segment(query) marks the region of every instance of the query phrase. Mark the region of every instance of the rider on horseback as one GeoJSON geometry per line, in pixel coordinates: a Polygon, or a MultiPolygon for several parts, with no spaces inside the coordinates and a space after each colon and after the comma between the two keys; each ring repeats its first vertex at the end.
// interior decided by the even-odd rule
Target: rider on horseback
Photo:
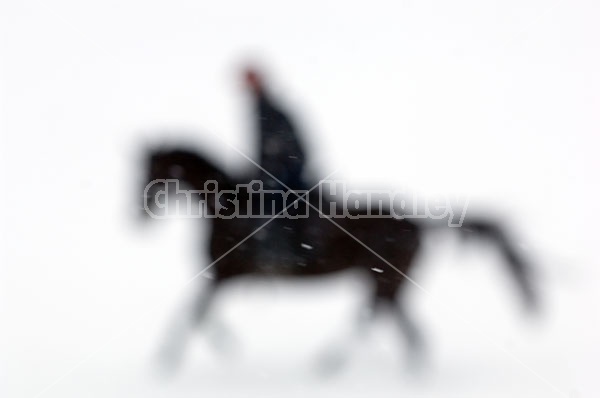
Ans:
{"type": "MultiPolygon", "coordinates": [[[[302,174],[305,158],[303,149],[298,139],[295,125],[272,97],[266,88],[260,75],[254,68],[247,68],[244,72],[244,80],[254,103],[254,122],[258,137],[260,156],[260,169],[259,179],[263,184],[263,189],[267,191],[282,191],[289,194],[285,196],[266,192],[260,210],[264,214],[272,216],[278,215],[297,198],[295,194],[288,191],[306,190],[305,184],[302,178],[302,174]]],[[[258,262],[266,269],[271,267],[281,272],[283,267],[293,268],[305,265],[308,261],[306,257],[307,253],[300,253],[303,233],[303,220],[295,220],[284,217],[279,218],[265,226],[264,230],[266,243],[260,244],[257,252],[258,262]]]]}
{"type": "Polygon", "coordinates": [[[293,190],[303,189],[304,185],[302,178],[302,173],[305,159],[303,150],[297,136],[296,128],[288,116],[280,108],[267,91],[259,73],[254,68],[247,68],[244,72],[245,81],[254,102],[255,127],[258,131],[260,154],[261,175],[260,179],[264,182],[266,189],[275,189],[287,191],[287,187],[293,190]]]}

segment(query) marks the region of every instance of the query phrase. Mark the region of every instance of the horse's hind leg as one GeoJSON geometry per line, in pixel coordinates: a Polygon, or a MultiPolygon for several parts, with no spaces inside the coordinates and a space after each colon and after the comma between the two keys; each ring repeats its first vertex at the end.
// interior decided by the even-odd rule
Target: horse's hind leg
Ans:
{"type": "Polygon", "coordinates": [[[187,304],[174,320],[169,329],[165,340],[159,352],[159,358],[162,368],[167,371],[173,371],[178,367],[182,360],[190,332],[203,322],[213,300],[217,287],[217,283],[212,283],[202,288],[193,298],[192,302],[187,304]]]}
{"type": "Polygon", "coordinates": [[[388,280],[383,280],[377,283],[376,295],[375,299],[377,308],[391,312],[406,343],[406,350],[408,354],[408,367],[411,369],[419,368],[422,364],[424,351],[424,342],[422,334],[411,317],[408,313],[406,303],[402,294],[403,292],[401,287],[406,281],[399,281],[395,282],[388,280]]]}
{"type": "Polygon", "coordinates": [[[424,340],[422,334],[412,318],[407,313],[404,303],[396,301],[396,305],[394,313],[399,327],[405,339],[408,353],[408,367],[412,369],[421,367],[424,357],[424,347],[425,349],[424,340]]]}
{"type": "Polygon", "coordinates": [[[352,352],[356,345],[365,335],[374,317],[374,302],[370,299],[367,304],[357,313],[353,324],[346,336],[338,339],[334,342],[330,343],[323,352],[319,355],[317,367],[321,375],[330,375],[340,370],[350,359],[352,352]]]}

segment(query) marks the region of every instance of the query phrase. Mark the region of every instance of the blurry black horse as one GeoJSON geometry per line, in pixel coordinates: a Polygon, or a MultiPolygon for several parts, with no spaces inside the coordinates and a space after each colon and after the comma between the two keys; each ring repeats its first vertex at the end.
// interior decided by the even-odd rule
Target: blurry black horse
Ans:
{"type": "MultiPolygon", "coordinates": [[[[364,278],[370,280],[374,288],[370,299],[369,314],[382,307],[393,308],[400,327],[407,340],[410,353],[418,354],[422,345],[422,339],[415,325],[408,316],[402,300],[397,300],[401,290],[410,282],[421,287],[410,279],[411,266],[419,249],[425,225],[412,220],[393,218],[364,218],[365,209],[350,211],[356,218],[326,218],[311,206],[307,218],[267,218],[213,217],[235,202],[239,207],[249,200],[249,195],[221,196],[221,204],[207,193],[203,197],[208,212],[207,217],[211,224],[209,249],[212,275],[209,286],[202,290],[195,301],[187,323],[179,328],[163,352],[164,359],[176,363],[182,353],[189,330],[203,320],[215,291],[233,278],[246,275],[316,277],[352,268],[363,269],[364,278]],[[283,234],[287,239],[276,239],[283,234]]],[[[219,191],[235,190],[237,184],[248,184],[250,179],[234,180],[201,155],[185,149],[161,149],[150,153],[147,162],[147,185],[154,181],[151,189],[146,191],[145,209],[155,211],[157,190],[166,188],[155,180],[177,179],[182,185],[194,190],[205,190],[206,181],[215,181],[219,191]]],[[[500,227],[495,222],[480,220],[464,220],[461,228],[451,228],[459,233],[488,239],[497,245],[504,258],[528,309],[535,309],[536,296],[530,280],[529,268],[500,227]]],[[[316,207],[321,199],[326,203],[336,203],[330,198],[322,198],[318,189],[307,192],[306,201],[316,207]]]]}

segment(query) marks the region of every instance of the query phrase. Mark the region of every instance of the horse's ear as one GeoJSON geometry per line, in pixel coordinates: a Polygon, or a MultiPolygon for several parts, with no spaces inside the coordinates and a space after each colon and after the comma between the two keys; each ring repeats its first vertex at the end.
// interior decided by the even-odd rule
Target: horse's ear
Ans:
{"type": "Polygon", "coordinates": [[[144,137],[143,143],[142,143],[144,150],[144,152],[148,155],[146,156],[151,156],[159,152],[162,147],[161,145],[157,145],[156,143],[151,141],[148,137],[144,137]]]}
{"type": "Polygon", "coordinates": [[[155,156],[164,152],[165,145],[152,141],[149,137],[145,136],[141,140],[140,146],[145,160],[149,160],[155,156]]]}
{"type": "Polygon", "coordinates": [[[148,158],[152,152],[152,146],[149,140],[144,134],[140,134],[135,140],[133,147],[135,148],[136,155],[138,159],[143,160],[148,158]]]}

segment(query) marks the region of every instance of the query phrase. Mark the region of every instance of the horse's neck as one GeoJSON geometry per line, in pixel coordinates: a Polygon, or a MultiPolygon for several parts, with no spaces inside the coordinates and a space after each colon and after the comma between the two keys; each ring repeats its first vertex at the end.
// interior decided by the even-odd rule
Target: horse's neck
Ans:
{"type": "Polygon", "coordinates": [[[231,184],[230,180],[227,175],[216,167],[203,160],[192,161],[185,165],[186,182],[195,190],[204,190],[206,182],[216,182],[218,186],[216,187],[218,190],[227,189],[231,184]]]}
{"type": "Polygon", "coordinates": [[[209,173],[196,174],[198,175],[190,174],[186,179],[186,183],[190,185],[192,189],[197,190],[204,191],[207,187],[210,190],[217,190],[228,189],[229,185],[227,179],[223,178],[222,175],[209,173]],[[208,183],[212,183],[209,187],[208,183]]]}

